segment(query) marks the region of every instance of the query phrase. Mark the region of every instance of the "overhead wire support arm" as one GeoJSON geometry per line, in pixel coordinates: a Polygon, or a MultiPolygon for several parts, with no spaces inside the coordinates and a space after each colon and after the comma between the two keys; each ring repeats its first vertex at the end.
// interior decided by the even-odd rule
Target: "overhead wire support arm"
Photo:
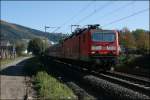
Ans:
{"type": "Polygon", "coordinates": [[[75,27],[79,28],[80,25],[71,25],[71,34],[72,32],[72,28],[75,27]]]}
{"type": "Polygon", "coordinates": [[[48,26],[44,26],[45,32],[46,34],[46,29],[51,28],[48,26]]]}

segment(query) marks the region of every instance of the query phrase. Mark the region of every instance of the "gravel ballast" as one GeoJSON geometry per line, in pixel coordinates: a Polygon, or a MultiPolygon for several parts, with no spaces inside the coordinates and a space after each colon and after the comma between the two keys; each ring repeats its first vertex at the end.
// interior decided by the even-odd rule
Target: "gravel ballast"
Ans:
{"type": "Polygon", "coordinates": [[[150,99],[150,97],[146,95],[136,92],[127,88],[125,88],[116,84],[112,83],[107,81],[91,75],[87,76],[84,76],[83,79],[85,81],[86,85],[91,86],[91,88],[95,89],[94,90],[99,92],[107,97],[107,99],[119,99],[123,100],[121,99],[130,100],[128,99],[133,100],[143,100],[143,99],[145,100],[150,99]]]}
{"type": "Polygon", "coordinates": [[[87,93],[86,91],[73,82],[68,82],[67,84],[74,92],[78,97],[79,100],[95,100],[97,99],[87,93]]]}

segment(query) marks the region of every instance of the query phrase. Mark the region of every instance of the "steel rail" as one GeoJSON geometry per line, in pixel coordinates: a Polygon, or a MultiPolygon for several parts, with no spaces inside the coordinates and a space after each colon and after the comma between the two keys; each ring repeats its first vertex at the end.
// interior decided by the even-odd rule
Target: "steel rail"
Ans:
{"type": "Polygon", "coordinates": [[[125,80],[126,80],[137,83],[138,84],[144,85],[150,87],[150,79],[144,77],[138,76],[133,75],[125,73],[113,71],[107,71],[106,73],[109,75],[116,76],[114,77],[119,77],[125,80]]]}

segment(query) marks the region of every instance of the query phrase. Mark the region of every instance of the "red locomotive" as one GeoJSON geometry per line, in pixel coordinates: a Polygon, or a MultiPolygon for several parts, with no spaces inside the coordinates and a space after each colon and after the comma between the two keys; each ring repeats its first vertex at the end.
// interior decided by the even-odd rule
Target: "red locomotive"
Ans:
{"type": "Polygon", "coordinates": [[[77,61],[84,62],[84,63],[94,65],[91,67],[90,65],[90,69],[99,69],[110,70],[111,66],[115,64],[116,64],[117,57],[118,57],[120,52],[120,48],[118,38],[118,32],[114,30],[103,30],[98,27],[100,25],[88,25],[88,27],[86,28],[81,28],[83,29],[77,28],[73,33],[71,36],[63,40],[63,42],[56,45],[50,47],[49,50],[49,55],[53,57],[77,61]]]}

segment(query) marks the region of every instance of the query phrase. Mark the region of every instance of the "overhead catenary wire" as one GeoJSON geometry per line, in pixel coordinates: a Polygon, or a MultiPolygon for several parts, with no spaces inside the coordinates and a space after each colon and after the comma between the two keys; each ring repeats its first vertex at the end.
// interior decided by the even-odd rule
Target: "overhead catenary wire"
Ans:
{"type": "MultiPolygon", "coordinates": [[[[104,8],[100,7],[92,12],[93,12],[88,15],[88,16],[86,16],[80,20],[78,21],[79,23],[77,23],[78,24],[84,21],[99,11],[110,5],[110,3],[108,2],[105,4],[106,6],[103,5],[104,8]],[[100,8],[102,8],[102,9],[100,9],[100,8]]],[[[136,15],[142,12],[144,10],[136,12],[130,15],[111,22],[105,25],[101,26],[104,27],[111,24],[116,23],[117,22],[128,18],[128,17],[131,17],[136,15]],[[136,14],[134,15],[134,14],[136,14]]],[[[118,11],[123,8],[123,9],[131,5],[131,4],[135,3],[136,1],[133,1],[127,4],[127,5],[122,6],[114,10],[113,12],[115,12],[116,13],[118,11]]],[[[61,27],[59,27],[52,32],[56,32],[58,30],[63,27],[62,26],[63,26],[70,21],[69,20],[74,19],[75,18],[75,16],[70,18],[70,19],[68,20],[68,22],[65,23],[65,24],[62,24],[62,26],[61,27]]],[[[83,8],[86,9],[86,7],[83,8]]],[[[89,4],[87,5],[88,6],[89,4]]],[[[144,11],[145,12],[145,10],[144,11]]],[[[112,4],[112,3],[111,3],[112,4]]],[[[148,9],[147,9],[148,10],[148,9]]],[[[105,14],[106,15],[106,14],[105,14]]]]}
{"type": "Polygon", "coordinates": [[[149,8],[144,8],[146,9],[143,9],[139,11],[135,12],[132,14],[121,18],[113,21],[102,26],[103,27],[116,23],[126,19],[134,16],[145,12],[149,10],[149,8]]]}
{"type": "Polygon", "coordinates": [[[64,26],[75,18],[76,18],[77,15],[78,17],[79,13],[81,13],[86,10],[87,10],[87,8],[91,6],[96,0],[92,0],[94,1],[89,2],[87,5],[80,9],[78,13],[74,15],[69,19],[62,24],[51,33],[54,33],[60,29],[64,26]]]}
{"type": "Polygon", "coordinates": [[[100,11],[109,6],[113,4],[115,2],[108,1],[108,2],[96,9],[91,13],[79,20],[76,24],[80,24],[82,22],[86,20],[90,17],[94,15],[96,13],[100,11]]]}
{"type": "Polygon", "coordinates": [[[101,16],[100,19],[102,19],[110,16],[111,13],[111,15],[116,13],[121,10],[126,8],[134,4],[136,1],[132,1],[122,6],[110,11],[110,12],[107,13],[101,16]]]}
{"type": "MultiPolygon", "coordinates": [[[[106,16],[108,15],[116,13],[116,12],[122,10],[120,9],[124,9],[134,4],[136,1],[132,1],[122,6],[110,11],[110,12],[107,13],[102,16],[101,19],[104,18],[108,17],[106,16]]],[[[106,4],[101,7],[100,7],[91,13],[87,16],[78,21],[79,22],[83,22],[81,21],[84,20],[89,17],[91,16],[98,11],[101,11],[99,9],[103,7],[103,6],[106,7],[105,5],[106,5],[109,6],[109,2],[106,3],[106,4]],[[96,11],[96,12],[95,13],[95,11],[96,11]],[[107,5],[107,4],[108,4],[108,5],[107,5]]],[[[111,2],[111,4],[112,4],[112,3],[111,2]]],[[[77,24],[77,23],[76,22],[76,24],[77,24]]],[[[79,24],[80,23],[78,23],[78,24],[79,24]]]]}

